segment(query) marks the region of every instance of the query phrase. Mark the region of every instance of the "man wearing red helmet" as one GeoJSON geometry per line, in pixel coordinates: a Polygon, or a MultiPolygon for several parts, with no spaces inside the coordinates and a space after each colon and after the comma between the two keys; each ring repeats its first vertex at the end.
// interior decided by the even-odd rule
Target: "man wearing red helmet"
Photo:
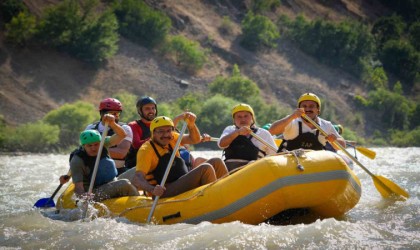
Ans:
{"type": "MultiPolygon", "coordinates": [[[[122,111],[123,111],[123,107],[120,101],[114,98],[105,98],[100,102],[99,109],[100,114],[101,118],[100,121],[90,124],[84,130],[93,129],[98,131],[102,134],[104,127],[103,116],[106,114],[110,114],[114,116],[117,123],[125,130],[126,136],[120,143],[113,147],[110,147],[108,150],[111,157],[115,162],[118,172],[118,176],[126,170],[125,163],[125,159],[130,148],[133,138],[133,134],[131,128],[127,125],[119,122],[119,118],[122,111]]],[[[114,132],[111,128],[108,132],[110,136],[114,134],[114,132]]]]}
{"type": "Polygon", "coordinates": [[[149,140],[151,135],[150,130],[150,124],[152,120],[156,117],[158,112],[157,107],[157,103],[153,98],[148,96],[144,96],[138,100],[136,105],[138,114],[139,114],[140,118],[139,120],[132,121],[128,123],[131,129],[133,134],[133,138],[131,146],[128,155],[127,155],[125,164],[128,169],[132,168],[132,167],[136,166],[136,160],[137,152],[141,145],[148,140],[149,140]]]}
{"type": "Polygon", "coordinates": [[[323,150],[328,142],[332,144],[332,142],[336,141],[344,147],[346,145],[344,140],[337,132],[330,121],[325,120],[319,117],[321,110],[321,101],[314,93],[304,93],[298,100],[298,107],[294,112],[294,113],[284,118],[273,123],[269,130],[271,134],[283,134],[284,139],[278,151],[292,150],[301,148],[306,149],[319,150],[323,150]],[[301,117],[303,113],[304,114],[317,123],[329,136],[325,137],[308,121],[301,117]]]}

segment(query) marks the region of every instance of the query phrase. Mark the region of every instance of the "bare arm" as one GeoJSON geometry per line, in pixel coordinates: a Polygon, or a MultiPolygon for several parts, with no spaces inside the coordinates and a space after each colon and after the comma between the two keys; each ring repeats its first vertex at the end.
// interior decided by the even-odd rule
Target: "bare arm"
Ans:
{"type": "Polygon", "coordinates": [[[304,111],[304,109],[303,108],[299,108],[295,110],[294,113],[284,118],[273,123],[269,129],[269,131],[272,135],[276,135],[284,133],[284,131],[287,125],[293,121],[295,119],[299,118],[304,111]]]}
{"type": "Polygon", "coordinates": [[[235,138],[239,136],[240,135],[249,135],[251,131],[251,129],[247,127],[242,127],[239,129],[235,130],[229,134],[226,135],[220,138],[219,146],[223,148],[225,148],[229,146],[235,138]]]}
{"type": "Polygon", "coordinates": [[[163,187],[159,185],[154,186],[149,183],[146,179],[146,174],[141,171],[136,171],[135,175],[133,179],[133,183],[132,184],[139,190],[143,190],[150,193],[155,196],[162,196],[164,192],[166,189],[163,187]]]}
{"type": "Polygon", "coordinates": [[[198,128],[195,123],[196,119],[196,115],[190,112],[185,112],[184,115],[184,119],[187,124],[189,134],[184,135],[181,142],[183,144],[196,144],[200,142],[201,142],[201,137],[200,132],[198,128]]]}
{"type": "Polygon", "coordinates": [[[108,151],[112,159],[123,159],[127,154],[131,145],[131,143],[127,140],[122,140],[117,146],[117,147],[108,148],[108,151]]]}
{"type": "Polygon", "coordinates": [[[115,121],[115,117],[109,114],[105,114],[102,119],[104,123],[108,123],[110,127],[115,133],[110,137],[109,146],[113,146],[119,144],[127,135],[123,128],[118,124],[115,121]]]}

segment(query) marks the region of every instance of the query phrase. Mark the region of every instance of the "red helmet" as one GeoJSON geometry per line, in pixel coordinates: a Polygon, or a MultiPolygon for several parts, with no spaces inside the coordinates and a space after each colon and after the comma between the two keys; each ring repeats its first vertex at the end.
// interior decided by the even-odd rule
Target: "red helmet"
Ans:
{"type": "Polygon", "coordinates": [[[114,98],[106,98],[100,102],[99,109],[100,111],[104,110],[121,111],[123,110],[122,105],[120,101],[114,98]]]}

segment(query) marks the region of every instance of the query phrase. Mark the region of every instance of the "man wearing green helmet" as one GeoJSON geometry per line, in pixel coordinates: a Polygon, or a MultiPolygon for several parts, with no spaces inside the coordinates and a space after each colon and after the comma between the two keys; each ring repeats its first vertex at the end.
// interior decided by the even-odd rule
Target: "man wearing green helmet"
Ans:
{"type": "MultiPolygon", "coordinates": [[[[127,179],[116,180],[117,170],[115,163],[109,156],[107,148],[111,147],[118,144],[126,137],[126,133],[122,127],[116,123],[114,115],[104,114],[102,121],[109,124],[110,129],[114,131],[113,135],[105,139],[104,147],[102,150],[94,185],[93,193],[94,193],[94,200],[97,201],[123,196],[134,196],[139,194],[137,190],[127,179]]],[[[75,186],[75,194],[80,197],[84,195],[88,191],[97,156],[99,152],[101,138],[101,134],[96,130],[84,130],[80,135],[80,141],[81,147],[73,153],[70,162],[70,168],[72,175],[72,180],[75,186]]]]}
{"type": "Polygon", "coordinates": [[[256,160],[270,154],[275,154],[276,152],[259,141],[252,136],[251,131],[260,137],[273,148],[277,148],[273,138],[269,132],[265,129],[256,127],[256,125],[254,112],[251,106],[247,104],[242,103],[233,107],[232,111],[233,125],[227,126],[224,130],[218,142],[219,147],[224,150],[225,163],[229,171],[231,171],[247,164],[251,161],[256,160]]]}
{"type": "Polygon", "coordinates": [[[346,145],[344,140],[333,127],[332,123],[319,117],[321,110],[321,101],[314,93],[304,93],[298,100],[298,107],[294,112],[294,113],[284,118],[273,123],[269,130],[271,134],[283,134],[284,139],[278,150],[279,152],[287,150],[288,151],[301,148],[306,149],[319,150],[323,150],[328,142],[332,144],[332,142],[336,141],[344,147],[346,145]],[[304,114],[317,123],[329,135],[325,137],[308,121],[301,117],[303,113],[304,114]]]}
{"type": "MultiPolygon", "coordinates": [[[[200,186],[213,182],[217,179],[227,175],[227,169],[221,160],[219,164],[212,165],[206,162],[189,171],[180,155],[179,151],[176,151],[174,161],[169,172],[165,186],[161,186],[162,180],[175,146],[180,134],[175,131],[173,122],[169,117],[161,116],[157,116],[151,123],[150,128],[151,134],[151,139],[143,144],[138,151],[137,158],[136,171],[133,183],[138,189],[154,196],[167,197],[171,197],[200,186]]],[[[187,124],[189,134],[183,134],[181,140],[181,145],[188,144],[198,144],[201,140],[200,132],[195,123],[196,118],[195,114],[188,112],[184,112],[184,119],[187,124]]]]}

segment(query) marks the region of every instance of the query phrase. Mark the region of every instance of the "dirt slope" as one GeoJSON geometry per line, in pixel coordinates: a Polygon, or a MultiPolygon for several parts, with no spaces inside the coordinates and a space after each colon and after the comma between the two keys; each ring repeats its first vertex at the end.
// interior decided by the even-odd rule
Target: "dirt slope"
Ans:
{"type": "MultiPolygon", "coordinates": [[[[20,49],[5,45],[2,32],[0,38],[0,112],[9,124],[15,124],[34,121],[43,117],[47,112],[63,104],[81,99],[97,104],[100,98],[107,97],[120,90],[125,90],[139,96],[146,94],[156,96],[160,102],[175,99],[190,91],[206,91],[208,84],[218,75],[230,73],[233,62],[240,66],[241,72],[257,82],[266,98],[270,100],[277,99],[294,107],[296,98],[304,91],[313,91],[337,104],[340,113],[351,114],[352,108],[348,96],[361,91],[357,80],[338,70],[334,70],[319,64],[314,59],[307,56],[283,39],[277,51],[255,54],[245,50],[238,45],[237,35],[240,35],[240,20],[250,1],[233,0],[229,1],[149,0],[149,4],[166,12],[171,18],[175,27],[173,33],[181,33],[200,42],[204,46],[213,50],[210,61],[203,70],[194,76],[189,75],[161,58],[155,53],[121,38],[119,44],[118,54],[110,60],[104,68],[95,69],[65,54],[43,48],[31,47],[20,49]],[[218,30],[225,14],[237,23],[231,36],[221,35],[218,30]],[[180,84],[181,79],[187,81],[191,84],[187,87],[180,84]]],[[[374,0],[367,1],[359,0],[323,1],[283,0],[281,8],[271,15],[287,14],[292,17],[300,13],[312,18],[319,17],[336,20],[342,20],[346,18],[355,18],[369,22],[373,20],[385,10],[374,0]],[[325,6],[324,2],[334,2],[325,6]]],[[[34,13],[39,14],[47,6],[56,2],[51,0],[27,0],[26,3],[34,13]]]]}

